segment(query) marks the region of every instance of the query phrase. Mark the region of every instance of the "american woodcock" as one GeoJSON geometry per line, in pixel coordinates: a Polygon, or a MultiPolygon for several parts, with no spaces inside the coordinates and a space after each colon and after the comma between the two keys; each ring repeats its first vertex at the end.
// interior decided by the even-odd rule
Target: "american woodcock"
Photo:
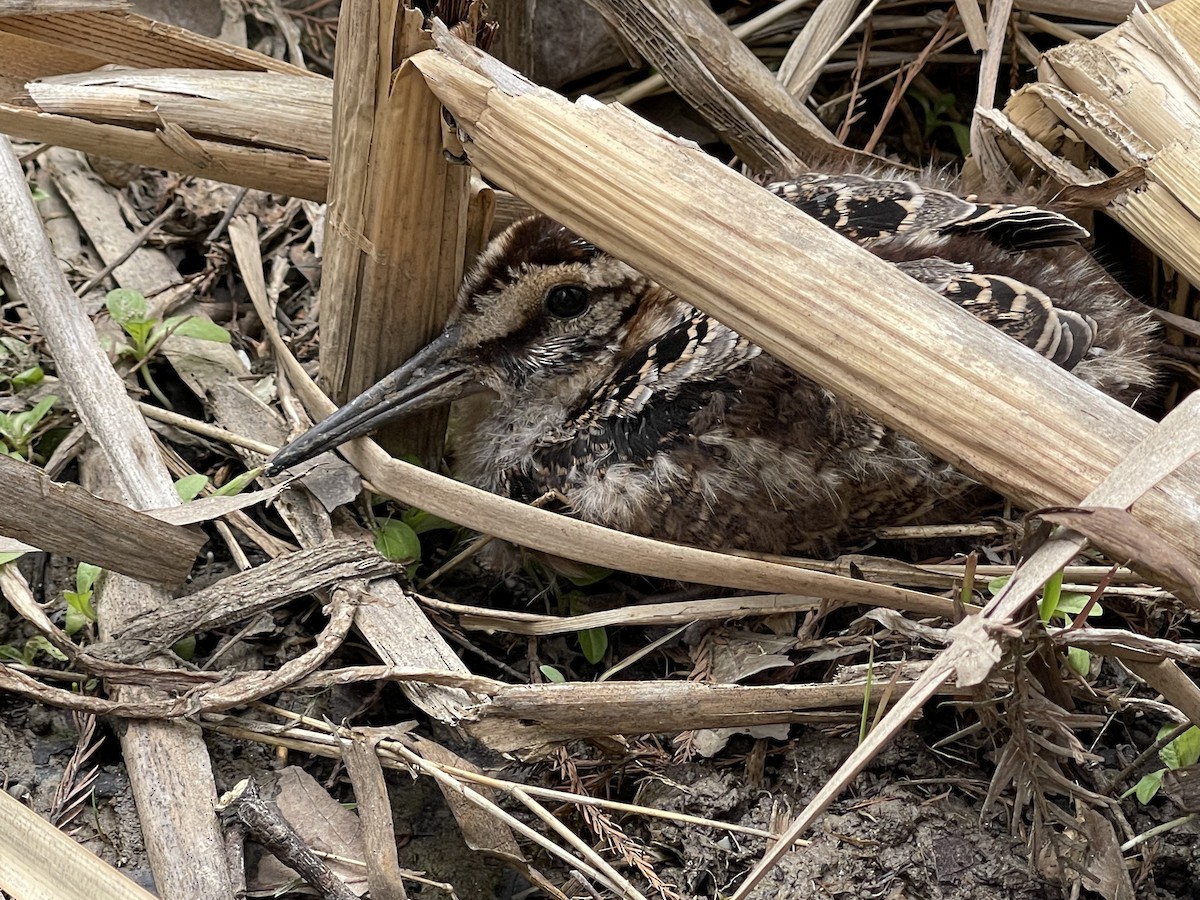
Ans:
{"type": "MultiPolygon", "coordinates": [[[[457,473],[473,485],[525,502],[556,491],[578,518],[634,533],[705,547],[825,555],[864,541],[875,528],[916,519],[973,485],[965,476],[775,359],[745,338],[545,216],[515,223],[490,244],[461,288],[456,310],[444,332],[410,361],[275,455],[272,466],[283,469],[407,414],[487,389],[495,396],[484,416],[458,438],[457,473]]],[[[981,203],[907,180],[816,173],[768,185],[768,189],[1094,386],[1128,403],[1153,387],[1154,326],[1127,295],[1081,248],[1070,246],[1088,233],[1064,215],[1027,205],[981,203]]]]}

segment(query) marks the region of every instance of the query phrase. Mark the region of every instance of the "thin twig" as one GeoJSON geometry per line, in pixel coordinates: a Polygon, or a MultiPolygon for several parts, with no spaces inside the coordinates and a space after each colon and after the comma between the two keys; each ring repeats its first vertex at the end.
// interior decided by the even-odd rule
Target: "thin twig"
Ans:
{"type": "Polygon", "coordinates": [[[248,192],[248,188],[242,186],[237,192],[220,220],[205,238],[205,243],[212,243],[218,239],[234,216],[248,192]]]}
{"type": "Polygon", "coordinates": [[[1188,721],[1180,724],[1157,740],[1142,752],[1119,772],[1113,778],[1101,792],[1105,795],[1111,795],[1118,787],[1139,770],[1157,753],[1192,727],[1192,723],[1188,721]]]}
{"type": "MultiPolygon", "coordinates": [[[[616,812],[669,820],[680,824],[701,826],[774,841],[779,835],[767,830],[666,810],[515,782],[490,776],[444,763],[436,763],[446,773],[484,787],[506,792],[519,788],[531,796],[581,806],[595,807],[616,812]]],[[[242,723],[237,733],[243,738],[266,743],[281,739],[297,743],[281,743],[282,746],[294,747],[321,756],[334,757],[338,755],[338,741],[334,736],[334,727],[328,723],[261,702],[254,705],[291,721],[304,723],[317,731],[310,732],[289,728],[282,731],[274,726],[265,727],[259,732],[242,723]]],[[[232,727],[225,723],[243,721],[231,716],[209,717],[205,724],[220,731],[231,731],[232,727]]],[[[385,767],[409,769],[407,765],[400,765],[384,752],[382,756],[385,767]]],[[[385,751],[391,746],[389,741],[380,742],[380,748],[385,751]]],[[[808,842],[801,840],[795,846],[806,846],[808,842]]]]}
{"type": "Polygon", "coordinates": [[[941,26],[928,43],[910,64],[903,68],[905,75],[898,79],[876,126],[863,148],[864,152],[872,153],[880,140],[900,101],[913,81],[933,54],[944,44],[948,45],[945,39],[955,18],[955,11],[952,9],[941,26]]]}
{"type": "Polygon", "coordinates": [[[178,201],[173,201],[167,208],[136,233],[130,245],[123,252],[113,259],[98,272],[74,290],[77,297],[83,297],[106,278],[118,267],[127,261],[146,241],[154,232],[177,212],[179,206],[178,201]]]}
{"type": "Polygon", "coordinates": [[[1152,838],[1186,824],[1196,818],[1197,814],[1193,813],[1159,825],[1152,828],[1121,845],[1120,852],[1126,853],[1152,838]]]}
{"type": "Polygon", "coordinates": [[[235,433],[215,425],[203,422],[187,416],[142,402],[137,402],[138,409],[148,418],[183,429],[192,433],[268,456],[276,452],[278,448],[235,433]]]}

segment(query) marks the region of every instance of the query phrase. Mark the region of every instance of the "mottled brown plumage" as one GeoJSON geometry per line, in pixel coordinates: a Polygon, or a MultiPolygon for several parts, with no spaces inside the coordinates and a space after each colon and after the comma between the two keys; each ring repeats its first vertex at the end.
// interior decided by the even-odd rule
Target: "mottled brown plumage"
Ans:
{"type": "MultiPolygon", "coordinates": [[[[279,453],[275,465],[288,466],[408,412],[486,388],[496,397],[457,443],[458,472],[471,484],[526,502],[557,491],[579,518],[627,531],[704,547],[825,555],[865,541],[874,529],[919,517],[973,485],[968,478],[770,356],[751,342],[544,216],[517,222],[491,244],[466,282],[447,332],[406,366],[279,453]]],[[[996,327],[1124,402],[1132,402],[1152,387],[1153,326],[1124,293],[1079,247],[1061,247],[1087,234],[1068,218],[1030,206],[981,204],[906,180],[816,174],[766,187],[996,327]]]]}

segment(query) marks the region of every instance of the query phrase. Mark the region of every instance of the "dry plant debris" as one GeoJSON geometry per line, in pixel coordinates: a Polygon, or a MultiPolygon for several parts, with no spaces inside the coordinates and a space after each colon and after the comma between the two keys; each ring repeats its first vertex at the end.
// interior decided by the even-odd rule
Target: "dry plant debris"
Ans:
{"type": "MultiPolygon", "coordinates": [[[[139,896],[111,862],[167,897],[289,891],[297,875],[258,854],[265,822],[323,896],[782,897],[1187,897],[1200,874],[1194,782],[1200,755],[1196,449],[1200,444],[1197,218],[1194,136],[1200,115],[1200,1],[1176,0],[1151,13],[1124,2],[793,2],[658,0],[498,4],[495,35],[475,2],[440,3],[451,34],[405,4],[260,2],[196,4],[220,27],[221,39],[145,19],[110,2],[36,4],[0,15],[0,153],[0,416],[3,558],[0,574],[0,802],[14,827],[0,830],[0,891],[10,896],[139,896]],[[1006,508],[954,526],[891,529],[868,554],[823,561],[732,557],[621,535],[475,491],[438,474],[443,417],[385,439],[431,464],[420,470],[363,441],[293,479],[264,475],[265,457],[333,406],[315,382],[342,400],[404,358],[438,328],[463,272],[494,230],[533,203],[663,279],[688,279],[699,266],[662,233],[728,261],[744,283],[689,294],[785,357],[804,345],[784,295],[765,310],[726,294],[768,296],[772,246],[754,235],[770,218],[747,174],[873,154],[897,165],[963,165],[968,185],[1016,177],[1062,193],[1166,326],[1160,423],[1109,405],[1053,371],[1014,371],[1004,343],[985,333],[971,352],[999,374],[978,381],[919,351],[925,320],[910,323],[914,351],[872,370],[849,356],[835,386],[874,410],[869,378],[944,391],[960,414],[941,422],[926,399],[877,411],[1042,511],[1028,519],[1006,508]],[[459,526],[577,562],[499,576],[478,567],[479,542],[459,526]],[[217,822],[215,799],[247,778],[264,787],[251,827],[217,822]],[[727,234],[691,232],[694,208],[715,202],[728,211],[727,234]],[[1020,386],[1025,407],[1008,419],[992,401],[1020,386]],[[537,87],[476,49],[489,41],[537,87]]],[[[863,330],[909,287],[882,269],[883,299],[855,308],[856,256],[815,238],[807,294],[839,328],[863,330]]]]}

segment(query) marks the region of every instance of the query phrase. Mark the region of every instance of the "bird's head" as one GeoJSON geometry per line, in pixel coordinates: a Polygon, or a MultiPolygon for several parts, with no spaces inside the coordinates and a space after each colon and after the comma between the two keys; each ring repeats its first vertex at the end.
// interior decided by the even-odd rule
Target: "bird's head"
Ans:
{"type": "Polygon", "coordinates": [[[644,296],[655,286],[646,278],[548,218],[537,216],[517,222],[491,242],[461,287],[455,310],[443,332],[410,360],[274,455],[270,463],[273,470],[289,467],[401,417],[489,389],[504,401],[517,403],[523,392],[557,386],[569,393],[574,382],[585,380],[588,368],[616,352],[644,296]]]}

